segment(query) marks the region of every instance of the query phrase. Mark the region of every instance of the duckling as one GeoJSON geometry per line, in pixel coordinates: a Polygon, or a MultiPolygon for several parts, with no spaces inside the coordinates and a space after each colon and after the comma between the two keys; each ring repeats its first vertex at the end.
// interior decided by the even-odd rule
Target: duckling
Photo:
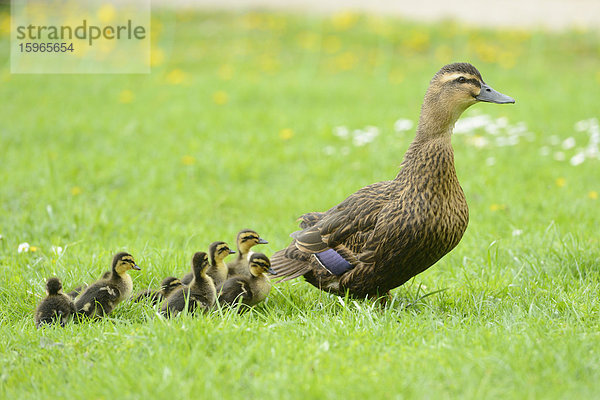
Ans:
{"type": "MultiPolygon", "coordinates": [[[[89,285],[83,284],[76,287],[69,292],[68,293],[69,296],[74,300],[80,295],[82,291],[88,287],[88,286],[89,285]]],[[[104,272],[100,279],[106,279],[111,276],[111,271],[109,270],[104,272]]]]}
{"type": "MultiPolygon", "coordinates": [[[[224,260],[228,255],[237,253],[231,250],[230,249],[226,242],[213,242],[209,247],[210,266],[207,273],[213,280],[215,287],[219,287],[227,278],[228,272],[228,268],[224,261],[224,260]]],[[[188,285],[193,280],[193,271],[184,276],[181,281],[184,285],[188,285]]]]}
{"type": "Polygon", "coordinates": [[[192,264],[194,273],[194,277],[189,286],[183,286],[176,289],[164,302],[161,310],[161,314],[166,317],[171,317],[175,316],[184,310],[187,302],[187,311],[193,313],[199,308],[204,311],[212,307],[216,300],[216,290],[212,278],[206,274],[210,264],[206,252],[196,252],[192,259],[192,264]]]}
{"type": "Polygon", "coordinates": [[[514,99],[496,91],[484,82],[479,71],[469,63],[454,63],[442,67],[432,79],[426,93],[416,134],[405,155],[400,171],[394,179],[372,184],[359,190],[324,213],[310,213],[300,217],[302,230],[290,234],[293,239],[289,246],[272,256],[273,268],[282,278],[280,282],[302,276],[311,284],[320,289],[340,295],[349,294],[356,297],[382,296],[433,265],[459,243],[467,227],[469,215],[467,203],[455,171],[453,149],[451,143],[453,127],[463,111],[477,102],[514,103],[514,99]]]}
{"type": "Polygon", "coordinates": [[[248,256],[251,248],[258,244],[268,244],[268,242],[260,237],[259,234],[252,230],[248,229],[244,229],[238,233],[236,241],[237,244],[238,254],[235,260],[227,264],[228,270],[228,277],[239,275],[243,276],[250,277],[250,273],[248,267],[248,256]]]}
{"type": "Polygon", "coordinates": [[[140,291],[136,296],[134,300],[136,302],[142,301],[147,298],[150,298],[151,304],[155,305],[161,301],[166,298],[176,289],[182,286],[182,282],[178,278],[170,276],[163,279],[160,286],[160,289],[155,291],[147,290],[140,291]]]}
{"type": "Polygon", "coordinates": [[[131,269],[138,270],[142,269],[136,264],[132,255],[125,252],[119,252],[113,258],[110,278],[101,279],[90,285],[77,299],[75,303],[78,315],[84,315],[91,318],[100,318],[112,312],[116,305],[131,295],[133,285],[132,280],[127,272],[131,269]]]}
{"type": "Polygon", "coordinates": [[[43,299],[36,309],[35,314],[35,323],[37,328],[39,328],[44,324],[51,324],[58,321],[63,328],[70,317],[70,316],[76,312],[75,306],[71,298],[63,292],[62,284],[59,278],[55,277],[47,279],[46,288],[47,297],[43,299]]]}
{"type": "Polygon", "coordinates": [[[248,306],[253,306],[261,302],[266,298],[270,291],[271,285],[270,280],[265,273],[275,274],[271,267],[271,263],[268,257],[262,253],[252,253],[249,258],[249,269],[250,277],[242,276],[235,276],[229,279],[223,284],[219,290],[219,302],[222,304],[234,305],[239,301],[248,306]]]}

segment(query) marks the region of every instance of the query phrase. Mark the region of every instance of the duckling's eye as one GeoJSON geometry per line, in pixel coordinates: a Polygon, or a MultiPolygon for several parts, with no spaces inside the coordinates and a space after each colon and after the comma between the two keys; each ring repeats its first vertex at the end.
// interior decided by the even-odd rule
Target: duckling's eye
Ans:
{"type": "Polygon", "coordinates": [[[460,77],[456,80],[460,83],[464,83],[466,82],[466,78],[462,76],[460,77]]]}

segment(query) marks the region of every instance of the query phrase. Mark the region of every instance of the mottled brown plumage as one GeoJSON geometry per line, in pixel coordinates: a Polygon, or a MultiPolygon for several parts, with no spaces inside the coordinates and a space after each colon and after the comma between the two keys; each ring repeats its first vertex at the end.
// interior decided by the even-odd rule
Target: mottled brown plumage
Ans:
{"type": "Polygon", "coordinates": [[[321,289],[338,294],[348,293],[358,297],[383,295],[431,266],[458,244],[468,224],[468,208],[463,191],[456,176],[451,138],[453,126],[464,110],[479,101],[502,103],[515,102],[512,98],[498,93],[484,83],[478,71],[470,64],[458,63],[444,66],[432,79],[424,99],[416,135],[405,155],[400,171],[394,180],[375,183],[361,189],[336,206],[323,213],[308,213],[299,218],[302,230],[291,234],[294,239],[288,247],[276,253],[271,259],[273,268],[283,281],[302,276],[311,284],[321,289]],[[340,275],[333,275],[318,261],[315,254],[332,248],[349,263],[351,268],[340,275]]]}

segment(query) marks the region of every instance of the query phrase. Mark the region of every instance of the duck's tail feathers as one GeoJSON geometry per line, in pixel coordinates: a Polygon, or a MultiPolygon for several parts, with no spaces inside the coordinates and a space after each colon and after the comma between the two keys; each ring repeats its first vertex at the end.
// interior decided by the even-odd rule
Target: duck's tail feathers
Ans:
{"type": "Polygon", "coordinates": [[[271,258],[271,265],[277,274],[274,277],[276,283],[281,283],[301,276],[310,271],[311,267],[310,262],[306,261],[303,261],[286,257],[286,248],[275,253],[271,258]]]}

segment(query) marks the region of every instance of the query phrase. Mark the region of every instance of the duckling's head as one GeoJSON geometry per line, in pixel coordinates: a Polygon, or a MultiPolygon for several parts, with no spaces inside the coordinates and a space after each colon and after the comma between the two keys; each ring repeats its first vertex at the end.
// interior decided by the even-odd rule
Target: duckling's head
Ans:
{"type": "Polygon", "coordinates": [[[271,263],[269,258],[265,254],[261,253],[252,253],[249,258],[249,265],[250,271],[253,276],[257,277],[264,273],[268,272],[272,274],[277,274],[271,267],[271,263]]]}
{"type": "Polygon", "coordinates": [[[258,233],[252,230],[248,229],[244,229],[238,233],[237,238],[237,245],[240,252],[240,256],[248,252],[250,248],[258,244],[268,244],[268,242],[260,237],[258,233]]]}
{"type": "Polygon", "coordinates": [[[502,104],[516,102],[513,98],[498,92],[485,84],[479,71],[472,65],[468,63],[453,63],[442,67],[434,76],[426,93],[421,115],[420,125],[427,125],[427,133],[436,133],[436,125],[441,133],[447,132],[466,109],[477,102],[488,102],[502,104]]]}
{"type": "Polygon", "coordinates": [[[179,287],[182,286],[182,283],[178,278],[170,276],[162,280],[161,285],[161,289],[163,292],[165,297],[166,297],[173,291],[179,287]]]}
{"type": "Polygon", "coordinates": [[[209,266],[209,259],[207,253],[203,252],[196,252],[192,259],[192,267],[195,277],[199,277],[205,274],[209,266]]]}
{"type": "Polygon", "coordinates": [[[228,244],[224,242],[213,242],[209,247],[209,251],[210,261],[213,266],[217,262],[221,262],[226,257],[230,254],[234,254],[236,252],[229,248],[228,244]]]}
{"type": "Polygon", "coordinates": [[[131,269],[142,270],[136,263],[132,255],[128,253],[124,252],[120,252],[115,255],[113,259],[112,267],[113,271],[114,271],[120,275],[126,272],[131,269]]]}
{"type": "Polygon", "coordinates": [[[47,280],[46,285],[46,291],[47,295],[53,295],[62,294],[62,284],[59,278],[55,277],[52,277],[47,280]]]}

